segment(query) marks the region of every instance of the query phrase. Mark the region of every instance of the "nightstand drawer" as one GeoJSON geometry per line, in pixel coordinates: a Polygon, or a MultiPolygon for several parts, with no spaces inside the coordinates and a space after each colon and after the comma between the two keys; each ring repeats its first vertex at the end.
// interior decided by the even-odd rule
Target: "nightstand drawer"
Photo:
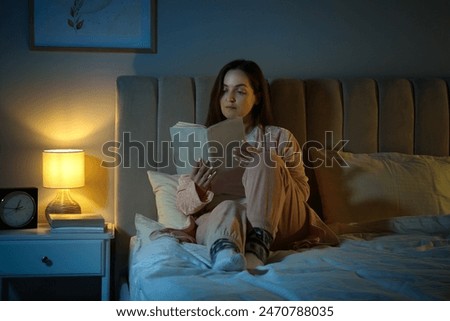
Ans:
{"type": "Polygon", "coordinates": [[[35,276],[40,275],[80,275],[84,274],[95,275],[99,275],[103,274],[102,266],[103,258],[103,242],[98,240],[83,240],[75,242],[68,240],[55,240],[51,241],[10,241],[0,242],[0,276],[13,276],[18,275],[22,276],[31,275],[35,276]]]}

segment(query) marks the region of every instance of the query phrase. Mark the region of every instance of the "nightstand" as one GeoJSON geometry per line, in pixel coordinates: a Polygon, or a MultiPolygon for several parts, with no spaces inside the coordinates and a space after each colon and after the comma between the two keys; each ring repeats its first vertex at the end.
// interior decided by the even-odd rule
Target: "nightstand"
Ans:
{"type": "MultiPolygon", "coordinates": [[[[18,280],[28,286],[26,282],[38,279],[42,281],[40,286],[44,291],[45,282],[52,279],[66,281],[71,280],[70,287],[80,287],[85,283],[75,281],[89,278],[99,280],[99,299],[110,300],[111,250],[111,243],[114,237],[114,226],[110,223],[104,232],[52,232],[48,225],[41,225],[36,229],[0,231],[0,301],[7,295],[7,286],[11,280],[18,280]]],[[[77,289],[69,288],[65,285],[64,289],[68,294],[77,289]]],[[[37,292],[40,290],[31,290],[31,285],[27,292],[37,292]]],[[[37,293],[38,300],[46,300],[37,293]]],[[[92,292],[89,287],[85,293],[92,292]]]]}

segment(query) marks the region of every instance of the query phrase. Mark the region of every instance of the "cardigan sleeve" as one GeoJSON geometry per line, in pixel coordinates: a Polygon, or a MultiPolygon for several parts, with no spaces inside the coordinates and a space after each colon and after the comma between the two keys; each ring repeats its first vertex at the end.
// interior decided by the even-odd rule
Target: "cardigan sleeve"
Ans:
{"type": "Polygon", "coordinates": [[[203,209],[208,203],[210,203],[214,196],[214,193],[210,191],[207,192],[204,198],[200,199],[196,189],[195,182],[191,179],[189,175],[181,175],[179,179],[177,190],[176,201],[176,205],[179,210],[186,215],[192,215],[197,213],[203,209]]]}

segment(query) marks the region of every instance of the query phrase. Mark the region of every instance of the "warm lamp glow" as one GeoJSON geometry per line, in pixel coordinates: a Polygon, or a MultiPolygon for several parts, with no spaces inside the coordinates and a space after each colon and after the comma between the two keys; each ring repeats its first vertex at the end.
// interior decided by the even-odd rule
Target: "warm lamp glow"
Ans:
{"type": "Polygon", "coordinates": [[[69,190],[71,188],[78,188],[84,186],[85,182],[85,154],[83,150],[71,149],[56,149],[52,150],[43,150],[43,186],[47,188],[55,188],[59,189],[58,193],[55,199],[47,206],[46,210],[47,220],[50,213],[61,213],[74,214],[81,213],[81,206],[71,198],[69,190]]]}
{"type": "Polygon", "coordinates": [[[85,182],[85,155],[83,150],[65,149],[58,149],[56,150],[44,150],[43,155],[43,186],[49,188],[76,188],[84,186],[85,182]]]}

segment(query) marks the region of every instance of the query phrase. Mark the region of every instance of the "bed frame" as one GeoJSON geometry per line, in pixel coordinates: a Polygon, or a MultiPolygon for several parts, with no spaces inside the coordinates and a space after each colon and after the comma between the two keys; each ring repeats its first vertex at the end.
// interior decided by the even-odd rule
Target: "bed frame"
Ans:
{"type": "MultiPolygon", "coordinates": [[[[308,149],[309,143],[335,149],[342,140],[348,140],[343,150],[356,153],[395,152],[440,156],[448,156],[450,148],[449,88],[450,78],[404,79],[374,79],[361,78],[357,79],[269,79],[275,123],[292,131],[301,145],[308,149]]],[[[214,81],[214,77],[169,77],[159,78],[140,76],[122,76],[117,79],[116,138],[120,145],[121,164],[115,168],[115,219],[117,230],[115,256],[116,296],[119,297],[119,280],[127,275],[128,250],[130,237],[135,234],[134,221],[135,213],[140,213],[156,220],[157,216],[154,197],[146,173],[149,168],[171,173],[176,173],[170,161],[171,154],[163,152],[166,142],[170,142],[168,128],[178,120],[203,123],[207,112],[210,92],[214,81]]],[[[312,171],[307,171],[311,186],[310,204],[320,213],[320,200],[312,171]]]]}

